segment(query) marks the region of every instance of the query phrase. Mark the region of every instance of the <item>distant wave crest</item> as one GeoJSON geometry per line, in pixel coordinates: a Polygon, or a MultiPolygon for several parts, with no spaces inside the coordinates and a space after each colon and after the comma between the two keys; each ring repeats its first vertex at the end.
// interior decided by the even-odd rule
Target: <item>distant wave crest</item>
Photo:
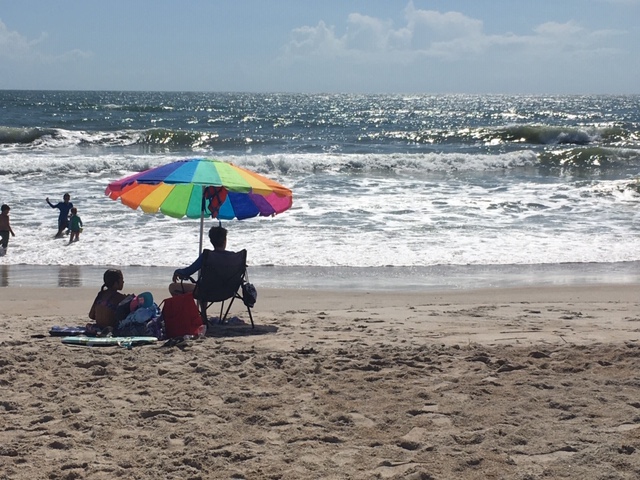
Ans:
{"type": "Polygon", "coordinates": [[[47,137],[53,138],[57,135],[58,131],[54,129],[26,128],[0,126],[0,145],[5,144],[34,144],[47,137]]]}
{"type": "Polygon", "coordinates": [[[136,146],[146,148],[150,151],[180,151],[189,150],[196,151],[206,148],[223,148],[245,147],[260,143],[260,139],[255,139],[244,136],[236,138],[222,138],[215,132],[163,129],[104,131],[78,131],[62,129],[52,129],[4,127],[0,127],[0,146],[42,147],[57,148],[86,147],[99,147],[103,148],[136,146]]]}
{"type": "Polygon", "coordinates": [[[519,125],[508,127],[498,133],[504,141],[547,145],[564,144],[588,145],[595,139],[595,133],[590,133],[584,130],[574,127],[537,125],[519,125]]]}
{"type": "Polygon", "coordinates": [[[440,146],[492,146],[509,145],[513,148],[520,148],[525,145],[537,146],[590,145],[638,147],[639,138],[637,130],[614,126],[598,128],[581,128],[569,126],[532,125],[528,124],[495,128],[487,127],[440,129],[402,129],[398,130],[380,129],[375,131],[325,132],[321,129],[303,138],[300,133],[275,127],[262,131],[261,127],[251,131],[235,128],[218,130],[155,128],[140,130],[135,129],[105,130],[73,130],[57,128],[23,128],[0,126],[0,146],[65,148],[72,147],[128,147],[145,149],[150,152],[171,152],[188,151],[199,152],[209,150],[242,151],[259,147],[294,150],[301,152],[322,152],[333,150],[352,153],[389,147],[396,148],[403,145],[414,150],[428,148],[432,151],[440,146]]]}
{"type": "Polygon", "coordinates": [[[556,169],[581,171],[586,170],[601,170],[614,169],[629,167],[636,167],[640,166],[640,151],[633,149],[619,149],[591,146],[587,147],[579,147],[566,149],[546,151],[540,154],[540,165],[547,168],[556,169]]]}

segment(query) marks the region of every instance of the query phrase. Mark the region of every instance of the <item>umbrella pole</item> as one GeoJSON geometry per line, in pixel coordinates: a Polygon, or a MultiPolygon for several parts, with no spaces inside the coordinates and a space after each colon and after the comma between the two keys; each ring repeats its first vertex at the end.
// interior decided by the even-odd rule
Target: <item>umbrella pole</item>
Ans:
{"type": "Polygon", "coordinates": [[[206,206],[205,205],[205,200],[204,196],[205,192],[205,187],[203,186],[201,187],[202,191],[202,196],[201,211],[200,224],[199,247],[199,255],[202,253],[203,249],[203,240],[204,220],[204,215],[206,206]]]}
{"type": "MultiPolygon", "coordinates": [[[[201,210],[200,224],[199,247],[199,257],[202,253],[203,249],[203,241],[204,219],[204,215],[206,206],[205,197],[205,187],[204,185],[200,187],[202,191],[201,210]]],[[[206,314],[206,303],[202,300],[197,301],[198,308],[200,311],[203,319],[203,323],[205,326],[205,334],[206,332],[207,319],[206,314]]],[[[198,273],[198,280],[200,280],[202,273],[202,266],[198,273]]]]}

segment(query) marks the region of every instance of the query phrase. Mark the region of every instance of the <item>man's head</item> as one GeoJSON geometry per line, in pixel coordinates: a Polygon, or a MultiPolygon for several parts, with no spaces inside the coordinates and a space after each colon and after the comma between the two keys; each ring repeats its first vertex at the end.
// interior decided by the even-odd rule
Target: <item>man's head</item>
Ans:
{"type": "Polygon", "coordinates": [[[226,249],[227,234],[227,230],[221,226],[212,226],[209,231],[209,238],[211,243],[216,250],[222,250],[226,249]]]}
{"type": "Polygon", "coordinates": [[[6,204],[2,204],[1,208],[0,206],[0,211],[3,212],[8,212],[10,211],[10,207],[6,204]]]}
{"type": "Polygon", "coordinates": [[[65,193],[63,196],[63,200],[66,202],[68,202],[70,199],[71,198],[69,193],[65,193]]]}

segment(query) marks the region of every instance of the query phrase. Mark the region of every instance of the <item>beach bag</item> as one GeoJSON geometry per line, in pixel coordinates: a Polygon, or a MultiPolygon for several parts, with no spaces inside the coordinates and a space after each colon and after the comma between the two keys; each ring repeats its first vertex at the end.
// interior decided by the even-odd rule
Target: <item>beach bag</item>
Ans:
{"type": "Polygon", "coordinates": [[[171,338],[189,335],[197,336],[200,332],[203,324],[199,310],[193,298],[193,294],[190,292],[168,298],[162,301],[162,317],[164,321],[165,338],[171,338]]]}
{"type": "Polygon", "coordinates": [[[147,307],[145,306],[139,307],[132,311],[124,320],[120,322],[114,333],[118,336],[153,336],[159,339],[163,339],[163,335],[162,330],[158,328],[159,318],[161,315],[158,305],[151,301],[151,305],[147,307]]]}
{"type": "Polygon", "coordinates": [[[257,291],[255,287],[252,283],[246,282],[242,284],[242,291],[243,303],[248,307],[253,308],[257,300],[257,291]]]}
{"type": "Polygon", "coordinates": [[[133,294],[129,294],[120,302],[116,308],[116,320],[118,325],[122,321],[129,315],[130,311],[130,305],[132,301],[137,297],[133,294]]]}
{"type": "Polygon", "coordinates": [[[167,338],[164,329],[164,322],[161,312],[157,316],[148,321],[145,327],[145,334],[140,336],[151,336],[155,337],[159,340],[163,340],[167,338]]]}

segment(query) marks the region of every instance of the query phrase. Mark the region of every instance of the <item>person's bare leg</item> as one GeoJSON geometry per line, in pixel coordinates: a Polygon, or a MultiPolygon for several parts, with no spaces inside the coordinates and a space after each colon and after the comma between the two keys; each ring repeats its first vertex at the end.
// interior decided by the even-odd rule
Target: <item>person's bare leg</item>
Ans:
{"type": "Polygon", "coordinates": [[[191,283],[178,282],[174,282],[169,285],[169,291],[172,296],[180,295],[186,293],[192,292],[195,288],[195,284],[191,283]]]}

